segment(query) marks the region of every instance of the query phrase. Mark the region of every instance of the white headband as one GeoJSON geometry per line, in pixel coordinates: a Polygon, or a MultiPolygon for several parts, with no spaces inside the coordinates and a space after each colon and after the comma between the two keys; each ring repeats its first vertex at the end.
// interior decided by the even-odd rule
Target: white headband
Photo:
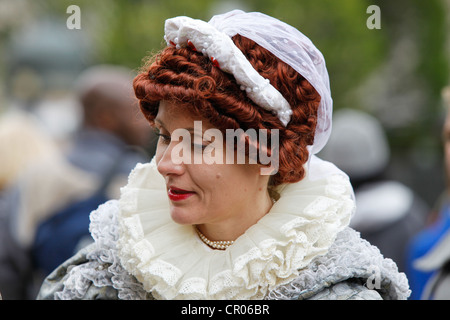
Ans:
{"type": "Polygon", "coordinates": [[[202,53],[210,58],[214,64],[224,71],[233,75],[242,90],[246,90],[247,96],[259,106],[276,114],[282,123],[286,126],[290,120],[292,112],[290,105],[278,90],[277,90],[253,68],[242,52],[238,49],[231,39],[234,35],[239,34],[254,41],[289,65],[311,83],[321,97],[321,101],[318,112],[318,120],[315,135],[315,140],[310,152],[314,154],[319,152],[326,143],[331,131],[332,100],[330,92],[328,75],[322,54],[315,47],[310,40],[296,29],[272,17],[256,12],[246,13],[239,10],[234,10],[228,13],[214,16],[208,23],[187,17],[176,17],[165,21],[165,39],[168,45],[182,47],[187,46],[202,53]]]}
{"type": "Polygon", "coordinates": [[[252,66],[245,56],[236,46],[229,36],[205,22],[200,20],[196,20],[186,17],[178,17],[166,20],[165,29],[165,39],[167,43],[176,46],[188,46],[193,50],[201,52],[210,58],[215,66],[219,67],[223,71],[232,74],[242,89],[246,91],[249,98],[258,105],[267,110],[274,112],[285,126],[289,122],[292,111],[289,104],[279,91],[274,88],[270,83],[268,79],[263,78],[252,66]]]}

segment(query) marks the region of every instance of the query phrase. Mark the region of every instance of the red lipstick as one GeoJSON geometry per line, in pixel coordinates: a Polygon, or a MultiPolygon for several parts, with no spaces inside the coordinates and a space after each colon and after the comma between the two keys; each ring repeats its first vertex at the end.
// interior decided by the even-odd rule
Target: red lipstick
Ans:
{"type": "Polygon", "coordinates": [[[189,191],[175,187],[171,186],[170,188],[169,186],[168,193],[169,199],[172,201],[181,201],[186,199],[190,197],[195,194],[195,192],[189,191]]]}

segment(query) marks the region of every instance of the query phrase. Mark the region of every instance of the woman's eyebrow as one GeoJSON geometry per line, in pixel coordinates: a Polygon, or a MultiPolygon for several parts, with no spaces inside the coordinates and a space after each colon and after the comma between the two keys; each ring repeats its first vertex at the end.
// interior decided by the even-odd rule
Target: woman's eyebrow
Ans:
{"type": "MultiPolygon", "coordinates": [[[[166,127],[163,121],[157,118],[155,118],[154,121],[160,125],[162,126],[160,127],[166,128],[166,127]]],[[[186,128],[183,128],[183,129],[188,131],[192,133],[193,135],[194,131],[195,133],[194,128],[190,127],[186,128]]]]}

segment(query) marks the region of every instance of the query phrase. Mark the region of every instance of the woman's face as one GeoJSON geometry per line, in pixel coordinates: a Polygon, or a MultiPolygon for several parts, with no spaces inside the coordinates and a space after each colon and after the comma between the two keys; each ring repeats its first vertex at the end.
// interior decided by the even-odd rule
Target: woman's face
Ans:
{"type": "Polygon", "coordinates": [[[254,223],[246,220],[256,219],[253,212],[263,206],[267,206],[266,203],[262,204],[268,197],[267,187],[268,176],[260,175],[260,166],[256,164],[244,164],[226,163],[224,158],[223,164],[217,163],[207,164],[204,160],[200,163],[192,161],[188,163],[175,159],[183,143],[189,143],[189,141],[177,141],[172,134],[177,129],[187,130],[191,137],[189,149],[191,153],[189,158],[194,158],[196,152],[206,151],[204,147],[211,143],[215,143],[215,156],[225,157],[225,151],[219,147],[225,145],[220,141],[194,140],[212,126],[209,122],[193,116],[185,109],[169,102],[161,101],[155,123],[159,138],[155,157],[158,170],[165,179],[171,210],[171,216],[174,221],[181,224],[212,225],[230,225],[254,223]],[[194,130],[195,125],[194,121],[201,121],[202,133],[194,130]],[[201,141],[202,146],[197,145],[201,141]]]}

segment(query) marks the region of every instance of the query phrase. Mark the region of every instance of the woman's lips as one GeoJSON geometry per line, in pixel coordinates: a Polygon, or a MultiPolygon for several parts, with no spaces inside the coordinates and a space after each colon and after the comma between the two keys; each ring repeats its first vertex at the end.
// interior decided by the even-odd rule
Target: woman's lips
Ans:
{"type": "Polygon", "coordinates": [[[181,201],[186,199],[190,197],[195,194],[195,192],[186,190],[171,186],[170,188],[169,186],[168,193],[169,199],[173,201],[181,201]]]}

